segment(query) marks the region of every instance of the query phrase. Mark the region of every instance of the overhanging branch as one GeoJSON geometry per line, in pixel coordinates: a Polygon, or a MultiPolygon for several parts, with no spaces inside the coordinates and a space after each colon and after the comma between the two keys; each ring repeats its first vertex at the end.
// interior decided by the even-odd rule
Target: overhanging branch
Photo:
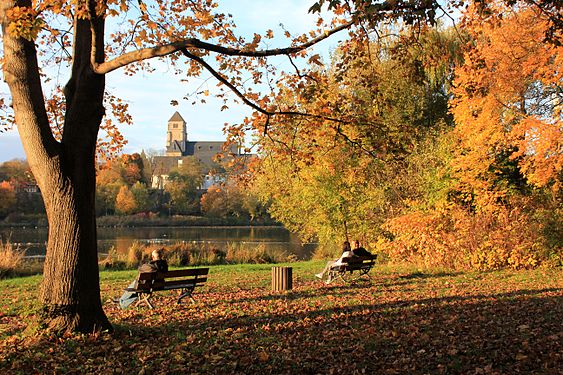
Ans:
{"type": "Polygon", "coordinates": [[[217,53],[230,56],[263,57],[282,55],[288,55],[296,53],[306,49],[326,39],[332,35],[338,32],[346,29],[353,25],[355,21],[349,21],[333,29],[328,30],[321,35],[305,43],[292,47],[261,50],[246,50],[237,48],[227,47],[205,42],[196,38],[191,38],[163,45],[146,48],[124,54],[106,62],[102,63],[97,63],[92,60],[93,70],[99,74],[106,74],[129,64],[156,57],[162,57],[180,51],[190,49],[198,49],[217,53]]]}
{"type": "Polygon", "coordinates": [[[261,107],[257,104],[251,101],[235,86],[227,79],[200,57],[195,55],[184,49],[181,51],[185,56],[197,62],[207,70],[218,80],[225,85],[246,104],[258,112],[267,116],[267,119],[265,129],[265,134],[267,131],[267,126],[269,122],[269,118],[276,115],[299,116],[314,118],[341,123],[347,123],[346,121],[339,119],[320,115],[297,111],[269,111],[261,107]]]}
{"type": "Polygon", "coordinates": [[[318,119],[335,122],[339,125],[333,128],[335,132],[342,137],[345,141],[371,155],[372,157],[377,158],[374,152],[365,148],[360,142],[353,140],[341,130],[341,124],[349,124],[350,122],[341,119],[303,112],[297,111],[269,111],[261,107],[247,98],[241,91],[211,66],[204,60],[200,57],[193,54],[186,50],[182,50],[182,53],[187,57],[195,61],[201,65],[213,75],[218,80],[225,85],[247,105],[266,116],[266,120],[264,126],[264,134],[273,141],[273,140],[268,132],[268,128],[271,117],[278,115],[294,116],[298,116],[318,119]]]}

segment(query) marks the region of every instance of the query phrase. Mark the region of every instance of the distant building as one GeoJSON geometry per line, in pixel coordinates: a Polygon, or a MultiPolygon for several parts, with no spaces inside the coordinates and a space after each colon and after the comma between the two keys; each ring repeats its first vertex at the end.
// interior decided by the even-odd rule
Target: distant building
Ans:
{"type": "Polygon", "coordinates": [[[156,156],[154,159],[153,173],[151,183],[153,188],[164,188],[169,174],[172,169],[179,167],[190,157],[194,158],[203,165],[205,177],[202,189],[206,189],[212,185],[221,182],[222,178],[217,175],[210,175],[210,171],[220,166],[213,160],[218,153],[226,152],[236,157],[240,155],[237,145],[232,145],[225,151],[224,146],[225,142],[221,141],[188,141],[187,123],[179,113],[176,111],[168,121],[166,144],[166,154],[163,156],[156,156]]]}
{"type": "Polygon", "coordinates": [[[38,185],[34,183],[28,183],[24,182],[16,185],[15,190],[17,192],[24,192],[28,194],[33,194],[40,193],[40,191],[38,185]]]}

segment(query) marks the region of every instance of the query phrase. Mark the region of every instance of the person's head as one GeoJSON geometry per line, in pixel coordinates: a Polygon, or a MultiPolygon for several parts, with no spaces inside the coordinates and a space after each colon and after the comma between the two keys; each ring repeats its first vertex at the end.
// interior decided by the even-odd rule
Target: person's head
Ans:
{"type": "Polygon", "coordinates": [[[343,244],[342,248],[343,252],[349,251],[351,250],[350,243],[348,241],[344,241],[343,244]]]}
{"type": "Polygon", "coordinates": [[[359,240],[354,240],[353,243],[353,248],[356,249],[360,247],[360,243],[359,240]]]}
{"type": "Polygon", "coordinates": [[[156,261],[157,260],[161,260],[163,257],[163,249],[155,249],[151,254],[152,260],[156,261]]]}

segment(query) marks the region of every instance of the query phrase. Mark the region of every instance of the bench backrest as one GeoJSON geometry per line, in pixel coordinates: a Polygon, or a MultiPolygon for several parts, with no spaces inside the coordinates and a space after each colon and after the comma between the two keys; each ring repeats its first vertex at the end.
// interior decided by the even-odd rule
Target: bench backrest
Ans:
{"type": "Polygon", "coordinates": [[[340,267],[350,270],[360,269],[368,267],[372,267],[375,263],[376,255],[370,256],[360,256],[346,257],[341,260],[344,264],[340,267]]]}
{"type": "Polygon", "coordinates": [[[209,268],[197,268],[193,269],[189,269],[173,270],[165,272],[144,272],[139,274],[137,289],[142,290],[153,290],[172,289],[175,287],[181,287],[187,285],[199,286],[206,282],[209,268]]]}

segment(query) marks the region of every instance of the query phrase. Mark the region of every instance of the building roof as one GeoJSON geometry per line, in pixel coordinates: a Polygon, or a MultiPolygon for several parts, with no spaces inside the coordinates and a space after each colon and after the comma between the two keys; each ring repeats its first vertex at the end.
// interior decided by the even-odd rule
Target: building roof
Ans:
{"type": "Polygon", "coordinates": [[[217,154],[217,153],[221,152],[225,141],[187,141],[185,147],[185,155],[193,155],[205,153],[217,154]]]}
{"type": "Polygon", "coordinates": [[[177,121],[185,122],[185,121],[179,113],[177,110],[168,121],[168,122],[177,121]]]}
{"type": "Polygon", "coordinates": [[[182,142],[175,140],[168,146],[167,145],[166,151],[169,152],[180,152],[183,154],[185,153],[186,145],[184,142],[182,142]]]}

